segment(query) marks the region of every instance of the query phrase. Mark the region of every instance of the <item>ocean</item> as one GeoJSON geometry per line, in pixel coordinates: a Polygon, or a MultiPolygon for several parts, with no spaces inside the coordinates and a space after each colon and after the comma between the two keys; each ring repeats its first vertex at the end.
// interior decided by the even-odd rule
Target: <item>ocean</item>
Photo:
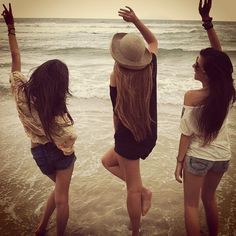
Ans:
{"type": "MultiPolygon", "coordinates": [[[[77,157],[70,190],[70,203],[71,211],[66,235],[129,235],[128,226],[128,218],[125,205],[125,187],[123,183],[108,173],[101,165],[100,158],[113,144],[112,110],[108,90],[109,78],[114,62],[109,53],[110,40],[115,32],[138,32],[132,25],[121,20],[101,19],[16,19],[16,33],[21,53],[22,71],[28,77],[32,70],[47,60],[56,58],[61,60],[67,64],[70,74],[70,89],[73,95],[68,102],[68,106],[74,119],[79,137],[75,147],[77,157]]],[[[178,129],[184,93],[190,89],[199,88],[201,84],[193,79],[194,72],[192,66],[201,49],[209,46],[206,33],[202,26],[200,21],[175,21],[145,20],[145,24],[149,27],[158,39],[159,46],[158,59],[158,139],[157,145],[148,159],[142,163],[142,170],[143,182],[153,190],[153,202],[151,210],[142,222],[142,235],[175,236],[185,235],[183,217],[183,188],[174,179],[175,157],[178,150],[179,133],[178,129]]],[[[13,99],[10,94],[9,83],[9,77],[11,62],[8,44],[7,29],[1,20],[0,25],[0,98],[1,109],[0,120],[1,124],[0,135],[0,227],[1,235],[32,235],[40,217],[46,199],[52,189],[52,185],[48,179],[40,173],[31,156],[29,139],[25,135],[17,115],[13,99]]],[[[233,107],[229,117],[229,131],[231,139],[232,157],[230,168],[223,178],[217,193],[220,216],[220,236],[236,236],[236,229],[236,141],[236,126],[235,122],[236,114],[236,107],[233,107]]],[[[236,22],[213,22],[224,50],[230,56],[236,72],[236,22]]],[[[48,235],[54,235],[55,229],[55,216],[49,226],[48,235]]],[[[206,226],[201,205],[202,223],[202,230],[206,235],[206,226]]]]}

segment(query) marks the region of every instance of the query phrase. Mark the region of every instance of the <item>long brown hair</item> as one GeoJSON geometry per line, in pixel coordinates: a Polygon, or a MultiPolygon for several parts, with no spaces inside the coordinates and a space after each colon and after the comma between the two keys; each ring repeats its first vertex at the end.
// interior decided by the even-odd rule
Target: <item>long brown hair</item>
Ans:
{"type": "Polygon", "coordinates": [[[232,75],[233,71],[233,67],[230,59],[227,54],[221,51],[216,50],[212,48],[207,48],[200,51],[200,54],[204,59],[203,67],[206,73],[208,81],[209,95],[204,99],[202,108],[199,115],[198,120],[198,124],[200,132],[203,136],[204,140],[204,145],[209,143],[214,140],[217,136],[221,128],[229,109],[229,105],[235,101],[235,88],[234,88],[232,75]]]}
{"type": "Polygon", "coordinates": [[[32,103],[38,114],[44,130],[45,134],[49,140],[53,142],[52,134],[54,134],[55,122],[55,116],[63,116],[66,112],[72,125],[73,124],[73,120],[68,111],[66,105],[66,99],[67,95],[70,95],[69,88],[69,74],[67,66],[59,60],[54,59],[46,62],[41,65],[34,71],[30,77],[29,81],[23,85],[28,102],[29,108],[31,110],[32,103]]]}
{"type": "Polygon", "coordinates": [[[136,141],[140,142],[146,138],[151,132],[151,118],[149,110],[150,108],[150,99],[152,91],[153,84],[152,75],[152,64],[148,65],[148,66],[141,70],[130,70],[122,67],[115,63],[114,68],[114,75],[116,79],[117,93],[115,112],[122,123],[127,128],[131,131],[136,141]]]}

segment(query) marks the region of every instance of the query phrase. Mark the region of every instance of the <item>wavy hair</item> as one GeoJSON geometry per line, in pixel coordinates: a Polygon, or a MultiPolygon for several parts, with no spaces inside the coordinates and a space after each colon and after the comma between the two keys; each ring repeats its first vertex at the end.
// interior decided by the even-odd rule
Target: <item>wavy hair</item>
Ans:
{"type": "Polygon", "coordinates": [[[200,54],[203,58],[203,67],[206,73],[208,82],[209,93],[207,97],[203,100],[202,105],[203,105],[201,111],[198,116],[198,125],[200,133],[203,135],[204,145],[208,144],[216,138],[227,115],[230,104],[235,101],[235,88],[234,88],[232,75],[233,71],[233,67],[229,56],[225,53],[212,48],[201,49],[200,54]]]}
{"type": "Polygon", "coordinates": [[[53,142],[52,136],[55,125],[55,116],[62,116],[63,118],[64,113],[67,113],[70,120],[73,125],[73,120],[68,111],[66,105],[66,101],[67,95],[71,95],[69,91],[69,74],[67,66],[59,60],[54,59],[46,62],[36,68],[30,77],[30,79],[23,85],[28,103],[29,108],[31,112],[31,108],[32,104],[38,113],[43,128],[46,136],[53,142]]]}
{"type": "Polygon", "coordinates": [[[149,110],[150,108],[150,101],[152,90],[153,85],[152,74],[152,64],[148,65],[148,66],[141,70],[130,70],[122,67],[115,63],[114,68],[114,75],[116,79],[117,93],[115,112],[125,127],[129,129],[137,142],[144,140],[151,132],[151,121],[152,121],[149,110]]]}

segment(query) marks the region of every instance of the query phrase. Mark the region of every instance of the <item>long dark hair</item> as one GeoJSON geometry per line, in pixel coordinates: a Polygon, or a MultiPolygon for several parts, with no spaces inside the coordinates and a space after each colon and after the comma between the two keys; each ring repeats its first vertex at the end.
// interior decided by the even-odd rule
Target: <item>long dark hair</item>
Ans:
{"type": "Polygon", "coordinates": [[[234,88],[232,75],[233,71],[233,67],[229,56],[225,53],[221,51],[216,50],[212,48],[201,49],[200,54],[203,58],[203,67],[206,73],[208,82],[209,94],[203,101],[201,111],[198,118],[198,124],[200,132],[203,136],[204,140],[204,145],[209,143],[214,140],[217,136],[221,128],[229,109],[229,105],[235,101],[235,88],[234,88]]]}
{"type": "Polygon", "coordinates": [[[69,91],[69,74],[67,66],[59,60],[54,59],[46,62],[36,68],[30,77],[30,79],[23,85],[28,102],[29,108],[31,112],[31,108],[32,104],[38,113],[43,128],[46,136],[53,142],[52,136],[55,125],[55,116],[62,116],[67,113],[72,125],[73,124],[73,120],[68,111],[66,105],[66,99],[67,95],[71,95],[69,91]]]}

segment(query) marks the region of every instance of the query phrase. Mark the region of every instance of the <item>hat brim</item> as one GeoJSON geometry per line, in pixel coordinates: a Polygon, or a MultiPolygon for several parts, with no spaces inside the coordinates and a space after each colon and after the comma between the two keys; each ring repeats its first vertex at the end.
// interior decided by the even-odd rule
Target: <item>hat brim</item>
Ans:
{"type": "Polygon", "coordinates": [[[111,42],[110,51],[111,54],[114,60],[123,67],[130,69],[136,70],[140,70],[144,68],[149,64],[150,64],[152,59],[152,56],[151,51],[150,53],[146,47],[145,50],[145,51],[142,57],[139,61],[131,61],[124,57],[120,49],[120,40],[128,33],[116,33],[113,37],[111,42]]]}

